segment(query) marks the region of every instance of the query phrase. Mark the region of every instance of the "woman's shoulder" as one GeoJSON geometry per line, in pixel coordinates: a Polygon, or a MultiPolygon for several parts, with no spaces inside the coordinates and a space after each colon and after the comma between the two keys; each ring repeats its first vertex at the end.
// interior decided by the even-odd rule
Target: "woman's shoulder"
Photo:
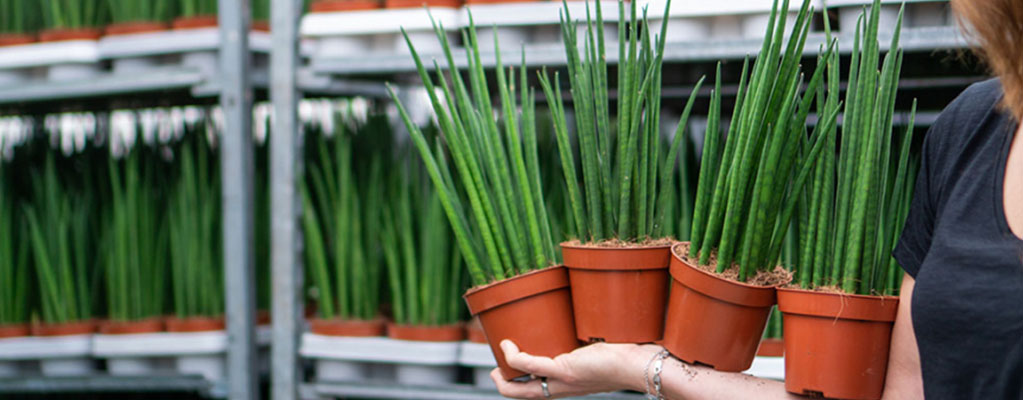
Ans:
{"type": "Polygon", "coordinates": [[[999,79],[995,78],[972,84],[966,89],[951,103],[943,110],[928,133],[925,142],[925,151],[935,151],[948,155],[948,150],[961,149],[980,136],[987,136],[994,129],[982,129],[992,118],[1000,118],[1002,112],[998,107],[1003,95],[1002,85],[999,79]]]}

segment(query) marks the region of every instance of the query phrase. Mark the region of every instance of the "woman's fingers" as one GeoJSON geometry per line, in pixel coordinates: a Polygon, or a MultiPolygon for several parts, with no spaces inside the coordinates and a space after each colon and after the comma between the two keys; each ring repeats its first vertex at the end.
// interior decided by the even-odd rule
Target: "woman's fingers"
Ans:
{"type": "Polygon", "coordinates": [[[535,380],[524,382],[514,382],[505,380],[501,374],[499,368],[495,368],[491,373],[492,378],[496,384],[497,388],[501,395],[509,398],[522,399],[544,399],[541,386],[539,382],[535,380]]]}
{"type": "Polygon", "coordinates": [[[538,376],[559,378],[565,374],[553,359],[546,357],[533,356],[526,353],[521,352],[515,344],[511,341],[506,339],[501,342],[501,348],[507,362],[512,368],[538,376]]]}

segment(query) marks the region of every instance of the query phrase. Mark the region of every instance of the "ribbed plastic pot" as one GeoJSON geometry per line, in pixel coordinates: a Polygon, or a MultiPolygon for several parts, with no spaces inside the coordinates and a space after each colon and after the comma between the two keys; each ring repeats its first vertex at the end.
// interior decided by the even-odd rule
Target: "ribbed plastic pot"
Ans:
{"type": "Polygon", "coordinates": [[[339,12],[353,11],[372,10],[381,8],[381,2],[378,0],[317,0],[309,5],[310,12],[316,13],[339,12]]]}
{"type": "Polygon", "coordinates": [[[30,332],[28,324],[10,324],[6,325],[0,325],[0,339],[6,338],[21,337],[28,336],[30,332]]]}
{"type": "Polygon", "coordinates": [[[329,336],[370,337],[385,335],[386,329],[386,323],[383,319],[365,320],[318,319],[309,319],[310,331],[315,334],[329,336]]]}
{"type": "Polygon", "coordinates": [[[458,8],[462,6],[463,2],[462,0],[385,0],[385,7],[389,9],[412,8],[432,7],[447,8],[458,8]]]}
{"type": "Polygon", "coordinates": [[[562,265],[535,271],[469,290],[464,296],[471,314],[479,317],[489,344],[504,378],[510,380],[527,374],[512,368],[508,365],[500,348],[501,341],[508,339],[516,343],[521,350],[530,354],[551,357],[570,352],[579,346],[574,323],[571,295],[567,270],[562,265]]]}
{"type": "Polygon", "coordinates": [[[139,334],[160,332],[164,330],[164,322],[163,318],[151,318],[147,319],[134,321],[117,321],[109,320],[101,321],[99,325],[99,332],[103,334],[110,335],[139,334]]]}
{"type": "Polygon", "coordinates": [[[104,34],[108,36],[124,35],[165,31],[170,28],[170,24],[165,22],[149,21],[137,21],[133,22],[127,22],[108,25],[104,30],[104,34]]]}
{"type": "Polygon", "coordinates": [[[725,279],[700,269],[673,252],[670,269],[672,285],[665,326],[663,345],[673,355],[686,362],[706,365],[720,371],[739,372],[746,370],[752,365],[772,307],[776,299],[775,288],[751,285],[725,279]]]}
{"type": "Polygon", "coordinates": [[[203,332],[224,330],[226,325],[224,317],[195,317],[179,318],[171,316],[165,318],[166,330],[169,332],[203,332]]]}
{"type": "Polygon", "coordinates": [[[215,15],[198,15],[200,16],[181,17],[174,19],[171,24],[173,29],[178,30],[187,29],[210,28],[218,26],[218,17],[215,15]]]}
{"type": "Polygon", "coordinates": [[[36,37],[34,35],[24,34],[0,34],[0,47],[21,45],[33,43],[37,41],[36,37]]]}
{"type": "Polygon", "coordinates": [[[639,247],[601,247],[561,243],[561,247],[565,265],[569,272],[577,338],[585,342],[634,343],[647,343],[661,340],[664,331],[665,311],[668,296],[669,276],[668,269],[671,245],[639,247]]]}
{"type": "Polygon", "coordinates": [[[406,325],[391,323],[387,325],[387,336],[393,339],[416,341],[439,342],[452,342],[461,341],[465,339],[466,332],[463,323],[440,326],[406,325]]]}
{"type": "Polygon", "coordinates": [[[769,339],[763,339],[758,348],[756,355],[762,357],[784,357],[784,340],[771,338],[769,339]]]}
{"type": "Polygon", "coordinates": [[[101,37],[101,32],[99,29],[89,28],[82,28],[78,29],[50,29],[39,32],[39,42],[53,42],[77,40],[97,40],[101,37]]]}
{"type": "Polygon", "coordinates": [[[778,288],[779,309],[783,312],[783,327],[785,334],[785,387],[788,392],[803,395],[816,395],[830,398],[853,399],[880,399],[883,392],[892,331],[899,303],[899,297],[869,296],[816,292],[797,289],[778,288]]]}

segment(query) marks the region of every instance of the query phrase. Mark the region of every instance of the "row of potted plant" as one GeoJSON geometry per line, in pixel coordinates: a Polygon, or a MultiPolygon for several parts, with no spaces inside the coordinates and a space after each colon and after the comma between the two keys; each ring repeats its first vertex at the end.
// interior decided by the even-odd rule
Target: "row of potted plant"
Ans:
{"type": "MultiPolygon", "coordinates": [[[[713,94],[688,242],[657,241],[665,234],[666,189],[681,140],[691,99],[667,156],[659,149],[660,71],[665,33],[653,36],[633,6],[619,5],[617,101],[612,121],[600,3],[582,33],[565,11],[563,28],[577,144],[571,141],[559,76],[541,72],[539,79],[554,120],[571,219],[566,231],[578,240],[561,244],[566,267],[556,266],[549,248],[547,212],[540,201],[535,143],[535,104],[525,68],[506,68],[498,57],[495,72],[498,104],[492,104],[474,27],[466,31],[467,75],[451,74],[447,79],[438,65],[434,79],[409,40],[409,47],[430,98],[444,145],[429,140],[411,119],[392,90],[392,95],[438,191],[476,287],[464,295],[472,313],[478,316],[506,379],[523,375],[504,364],[498,342],[513,338],[526,352],[554,357],[589,341],[636,343],[660,341],[672,354],[685,361],[737,373],[750,367],[773,306],[779,302],[786,326],[787,389],[793,393],[858,398],[879,398],[897,297],[884,297],[898,285],[898,271],[889,254],[908,207],[912,123],[903,137],[893,135],[893,115],[900,66],[899,25],[880,70],[879,5],[877,1],[857,26],[847,94],[842,101],[837,41],[829,40],[807,82],[800,64],[812,14],[805,0],[791,28],[786,26],[787,1],[775,2],[760,54],[745,63],[727,136],[721,122],[721,76],[719,70],[713,94]],[[795,219],[798,226],[798,265],[792,273],[779,265],[780,253],[795,219]],[[841,148],[836,139],[839,112],[844,112],[841,148]],[[813,109],[819,117],[810,133],[806,121],[813,109]]],[[[445,34],[435,26],[450,71],[457,69],[445,34]]]]}
{"type": "MultiPolygon", "coordinates": [[[[47,42],[70,40],[95,40],[103,36],[110,36],[162,31],[213,27],[217,26],[217,2],[206,0],[67,0],[47,1],[25,0],[3,0],[0,4],[0,46],[28,44],[38,41],[47,42]]],[[[252,0],[253,30],[269,31],[269,0],[252,0]]]]}

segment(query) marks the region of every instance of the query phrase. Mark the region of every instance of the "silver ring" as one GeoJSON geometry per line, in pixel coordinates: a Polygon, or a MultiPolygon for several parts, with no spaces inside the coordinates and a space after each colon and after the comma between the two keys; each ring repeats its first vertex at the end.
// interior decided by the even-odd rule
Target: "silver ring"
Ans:
{"type": "Polygon", "coordinates": [[[546,399],[550,399],[553,397],[552,396],[549,390],[549,386],[546,377],[542,377],[540,380],[541,387],[544,395],[546,399]]]}

